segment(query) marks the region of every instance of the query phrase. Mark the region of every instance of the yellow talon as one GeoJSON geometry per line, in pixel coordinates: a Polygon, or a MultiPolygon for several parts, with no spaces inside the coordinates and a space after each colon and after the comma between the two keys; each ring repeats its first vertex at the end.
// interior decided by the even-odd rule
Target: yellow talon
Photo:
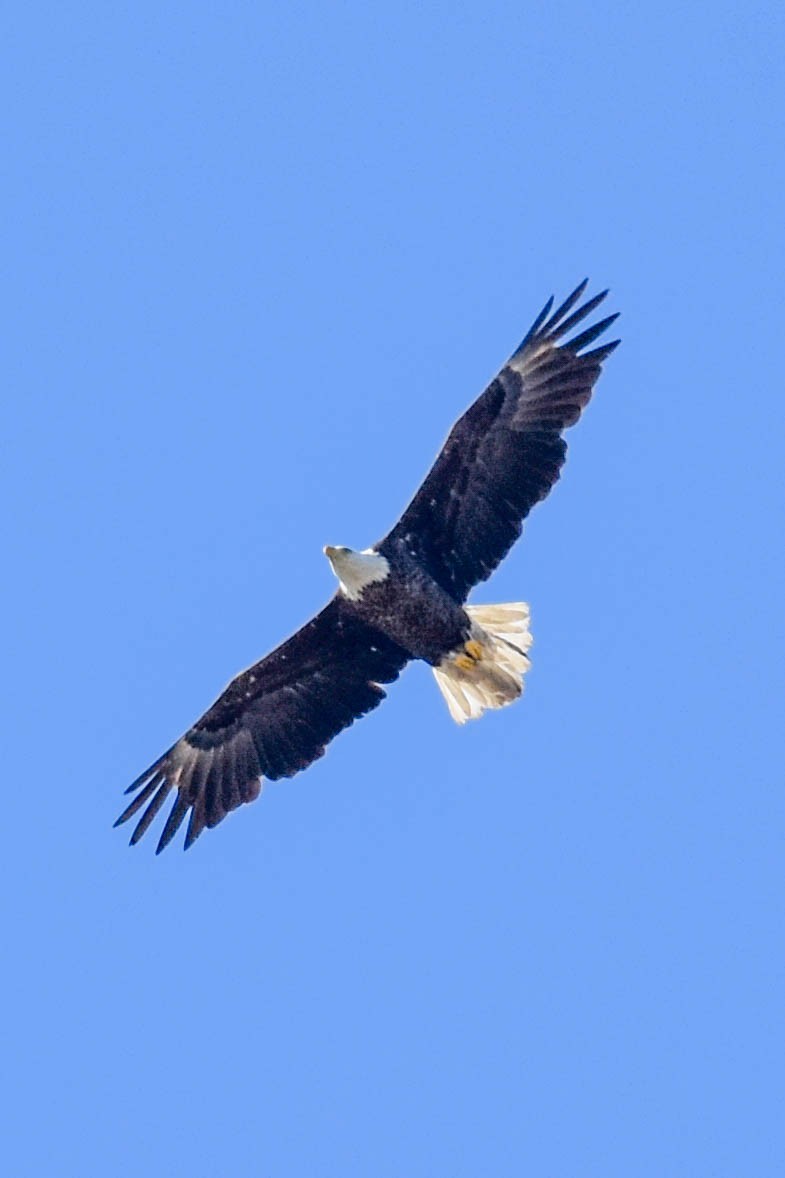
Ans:
{"type": "Polygon", "coordinates": [[[454,660],[455,665],[462,670],[467,671],[473,671],[476,665],[476,661],[466,654],[460,654],[455,657],[454,660]]]}
{"type": "Polygon", "coordinates": [[[481,660],[483,653],[483,647],[477,640],[470,640],[465,643],[464,648],[469,657],[476,662],[481,660]]]}

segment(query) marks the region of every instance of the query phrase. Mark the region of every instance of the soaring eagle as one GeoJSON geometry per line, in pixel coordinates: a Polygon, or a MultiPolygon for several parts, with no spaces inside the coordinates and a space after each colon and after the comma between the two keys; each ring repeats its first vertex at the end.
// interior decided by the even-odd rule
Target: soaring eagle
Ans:
{"type": "Polygon", "coordinates": [[[522,602],[484,606],[464,604],[473,585],[488,578],[522,532],[522,521],[557,481],[567,450],[561,433],[577,421],[590,398],[603,364],[619,340],[587,350],[618,316],[612,314],[561,343],[605,298],[606,290],[576,308],[588,284],[584,280],[554,312],[550,299],[509,361],[453,427],[430,472],[398,523],[384,539],[363,551],[328,546],[323,549],[340,584],[335,595],[320,613],[269,655],[236,677],[206,713],[125,791],[136,795],[115,824],[124,823],[145,807],[131,838],[132,846],[143,836],[173,790],[175,797],[156,850],[164,850],[190,811],[184,848],[237,807],[258,797],[263,779],[290,777],[311,764],[341,730],[377,706],[386,696],[381,685],[393,682],[410,659],[421,659],[430,664],[453,719],[460,723],[510,703],[521,694],[531,641],[528,606],[522,602]]]}

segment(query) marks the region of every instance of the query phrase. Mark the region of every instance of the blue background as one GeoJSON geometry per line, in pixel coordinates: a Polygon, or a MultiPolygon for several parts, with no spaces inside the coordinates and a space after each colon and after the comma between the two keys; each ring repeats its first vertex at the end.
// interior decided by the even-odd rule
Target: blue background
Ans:
{"type": "Polygon", "coordinates": [[[6,687],[2,824],[4,1163],[9,1174],[244,1176],[769,1175],[783,1174],[783,890],[782,195],[783,7],[773,4],[156,4],[21,4],[6,18],[3,365],[6,687]],[[454,421],[514,347],[549,293],[563,296],[586,274],[611,291],[623,339],[572,442],[564,477],[479,601],[530,600],[536,644],[524,702],[459,731],[424,666],[409,669],[381,709],[337,740],[308,774],[275,785],[183,856],[178,844],[156,861],[150,836],[132,853],[112,826],[125,784],[190,724],[231,677],[307,619],[334,591],[322,544],[368,545],[395,521],[454,421]]]}

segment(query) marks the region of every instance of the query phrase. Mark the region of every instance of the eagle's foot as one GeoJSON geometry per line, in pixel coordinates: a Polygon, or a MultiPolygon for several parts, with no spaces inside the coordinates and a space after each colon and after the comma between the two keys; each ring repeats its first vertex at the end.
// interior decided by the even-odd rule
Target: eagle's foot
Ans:
{"type": "Polygon", "coordinates": [[[477,663],[479,663],[483,656],[483,648],[481,644],[475,640],[469,640],[464,644],[463,649],[460,653],[456,654],[453,661],[459,669],[469,672],[475,670],[477,663]]]}

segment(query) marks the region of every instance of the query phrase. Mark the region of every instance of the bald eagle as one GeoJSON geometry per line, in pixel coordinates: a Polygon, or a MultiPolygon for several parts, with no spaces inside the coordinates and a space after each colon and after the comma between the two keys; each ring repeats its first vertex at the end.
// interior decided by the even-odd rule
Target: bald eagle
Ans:
{"type": "Polygon", "coordinates": [[[133,846],[143,836],[173,790],[175,797],[157,846],[157,854],[167,846],[190,811],[184,848],[237,807],[258,798],[263,780],[289,777],[309,766],[341,730],[377,706],[386,697],[382,685],[392,683],[411,659],[423,659],[432,669],[453,719],[460,723],[511,703],[521,694],[531,641],[528,606],[522,602],[486,606],[464,604],[473,585],[489,577],[522,532],[522,521],[557,481],[567,450],[561,433],[577,421],[590,398],[604,362],[620,341],[616,340],[587,350],[618,316],[610,315],[561,343],[605,298],[607,290],[579,305],[587,284],[584,280],[554,312],[551,297],[508,362],[453,427],[429,474],[395,527],[380,542],[362,551],[330,546],[323,548],[340,585],[323,611],[269,655],[236,677],[201,718],[127,788],[135,796],[114,825],[123,824],[143,809],[130,840],[133,846]]]}

